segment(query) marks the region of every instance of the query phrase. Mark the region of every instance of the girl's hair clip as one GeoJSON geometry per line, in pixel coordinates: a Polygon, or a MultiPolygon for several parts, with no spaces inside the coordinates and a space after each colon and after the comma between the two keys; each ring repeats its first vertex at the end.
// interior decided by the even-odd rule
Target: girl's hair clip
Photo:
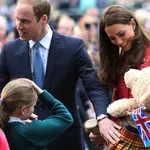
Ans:
{"type": "Polygon", "coordinates": [[[3,103],[4,102],[2,98],[0,98],[1,103],[3,103]]]}

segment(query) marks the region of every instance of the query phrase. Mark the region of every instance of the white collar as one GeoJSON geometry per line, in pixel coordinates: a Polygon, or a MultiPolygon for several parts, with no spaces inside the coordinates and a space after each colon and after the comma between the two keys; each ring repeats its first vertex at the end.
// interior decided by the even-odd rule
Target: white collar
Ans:
{"type": "Polygon", "coordinates": [[[9,117],[9,119],[8,123],[16,122],[20,122],[24,124],[24,123],[20,118],[14,117],[9,117]]]}
{"type": "MultiPolygon", "coordinates": [[[[52,37],[53,32],[48,24],[49,31],[48,29],[48,32],[44,38],[40,41],[39,42],[45,49],[49,49],[50,47],[52,37]],[[49,40],[50,42],[48,42],[49,40]]],[[[36,41],[30,40],[29,42],[29,46],[31,50],[33,46],[34,46],[35,42],[36,41]]]]}

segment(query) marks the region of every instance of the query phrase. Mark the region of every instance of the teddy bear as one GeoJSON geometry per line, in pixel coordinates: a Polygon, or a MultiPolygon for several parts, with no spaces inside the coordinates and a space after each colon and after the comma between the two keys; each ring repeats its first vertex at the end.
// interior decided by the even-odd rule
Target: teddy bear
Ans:
{"type": "MultiPolygon", "coordinates": [[[[123,122],[126,120],[125,124],[124,124],[126,129],[128,125],[128,127],[136,128],[136,126],[134,122],[131,118],[131,112],[136,109],[141,107],[143,108],[144,107],[147,111],[148,112],[150,112],[150,67],[146,67],[141,70],[133,69],[131,69],[125,73],[124,78],[126,86],[131,89],[132,94],[133,98],[123,98],[115,101],[110,104],[107,109],[107,113],[108,113],[113,117],[115,118],[120,117],[123,122]]],[[[85,123],[85,127],[91,132],[93,132],[93,134],[97,134],[98,132],[98,123],[96,119],[90,119],[85,123]]],[[[125,138],[123,140],[123,136],[121,141],[121,143],[126,140],[126,138],[130,138],[130,142],[129,142],[132,146],[132,140],[129,136],[125,134],[125,138]]],[[[104,141],[103,137],[100,136],[99,140],[101,145],[104,141]]],[[[115,146],[119,145],[120,144],[118,141],[115,146]]],[[[120,132],[124,134],[124,129],[121,131],[120,132]]],[[[145,110],[144,114],[146,114],[146,112],[145,110]]],[[[112,146],[110,143],[110,147],[112,146]]],[[[144,147],[142,146],[141,145],[142,148],[141,149],[144,147]]]]}
{"type": "Polygon", "coordinates": [[[150,67],[146,67],[141,70],[134,69],[130,69],[125,73],[124,78],[126,86],[131,89],[133,98],[125,98],[117,100],[113,102],[108,106],[107,111],[110,115],[114,117],[118,117],[127,116],[128,113],[134,109],[138,108],[142,106],[144,106],[147,110],[150,109],[150,103],[149,105],[150,99],[150,67]]]}

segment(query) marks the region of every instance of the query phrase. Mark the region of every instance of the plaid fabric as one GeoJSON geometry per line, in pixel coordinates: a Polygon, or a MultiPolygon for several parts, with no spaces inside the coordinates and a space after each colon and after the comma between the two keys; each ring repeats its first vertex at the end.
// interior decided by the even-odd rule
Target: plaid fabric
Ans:
{"type": "Polygon", "coordinates": [[[120,141],[115,143],[114,145],[110,144],[109,145],[107,149],[110,150],[143,150],[147,149],[145,150],[150,150],[150,146],[148,149],[148,147],[146,148],[143,143],[143,142],[138,134],[136,134],[126,129],[126,128],[121,121],[116,122],[121,126],[122,126],[121,130],[119,130],[119,131],[121,135],[120,141]]]}

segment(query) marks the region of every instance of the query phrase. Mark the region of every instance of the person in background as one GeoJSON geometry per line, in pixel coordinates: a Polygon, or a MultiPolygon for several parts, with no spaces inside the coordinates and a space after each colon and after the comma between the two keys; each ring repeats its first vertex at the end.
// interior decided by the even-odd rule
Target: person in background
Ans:
{"type": "Polygon", "coordinates": [[[143,9],[136,9],[134,12],[135,16],[141,23],[144,27],[145,28],[146,28],[146,24],[148,19],[149,13],[149,12],[143,9]]]}
{"type": "MultiPolygon", "coordinates": [[[[132,98],[131,90],[126,87],[124,80],[124,74],[128,68],[142,69],[150,65],[150,37],[147,30],[145,30],[144,26],[139,23],[138,19],[134,15],[134,13],[123,7],[118,5],[113,5],[106,8],[101,15],[100,20],[100,37],[99,41],[100,43],[99,52],[100,58],[99,73],[99,77],[102,84],[108,87],[113,89],[113,93],[112,100],[113,101],[124,98],[132,98]]],[[[122,149],[126,150],[131,149],[141,150],[146,149],[150,149],[145,147],[134,125],[130,123],[131,116],[126,116],[122,118],[115,118],[111,121],[107,116],[99,122],[99,127],[101,135],[104,138],[108,145],[109,149],[114,150],[118,150],[122,149]],[[115,126],[114,121],[122,128],[119,130],[115,126]]],[[[96,141],[96,136],[90,135],[91,140],[97,142],[98,145],[98,138],[96,141]]]]}
{"type": "Polygon", "coordinates": [[[81,37],[84,41],[86,49],[88,49],[90,44],[91,44],[91,33],[92,21],[90,17],[88,16],[84,16],[82,17],[78,20],[77,24],[80,29],[82,34],[81,33],[81,37]]]}
{"type": "Polygon", "coordinates": [[[16,39],[19,37],[19,34],[15,26],[14,28],[13,28],[9,31],[6,33],[6,42],[16,39]]]}
{"type": "MultiPolygon", "coordinates": [[[[77,108],[75,97],[76,85],[79,78],[81,78],[84,86],[93,105],[97,116],[106,113],[106,107],[110,102],[110,98],[109,94],[108,89],[101,85],[98,79],[97,73],[87,52],[84,46],[84,40],[60,34],[53,29],[53,27],[49,26],[49,20],[51,8],[50,1],[48,0],[19,0],[15,11],[16,23],[17,29],[19,33],[19,38],[13,41],[7,42],[3,47],[2,53],[0,55],[0,92],[6,84],[13,78],[22,77],[34,80],[37,85],[37,81],[41,81],[40,86],[45,89],[62,102],[70,112],[74,120],[72,126],[66,131],[50,143],[47,147],[51,150],[59,150],[63,148],[65,150],[84,150],[84,141],[82,129],[82,125],[77,108]],[[40,80],[35,80],[37,76],[35,75],[38,73],[43,73],[37,77],[41,77],[40,80]],[[37,55],[39,59],[37,62],[37,55]],[[41,71],[38,71],[40,67],[41,71]]],[[[39,100],[34,112],[41,121],[51,115],[46,106],[39,100]]]]}
{"type": "Polygon", "coordinates": [[[10,150],[8,142],[6,137],[2,129],[0,129],[0,149],[5,150],[10,150]]]}
{"type": "MultiPolygon", "coordinates": [[[[72,116],[63,104],[52,96],[52,95],[45,90],[40,89],[33,81],[27,79],[21,78],[20,79],[16,79],[9,82],[3,89],[1,94],[0,109],[0,126],[4,131],[8,140],[9,145],[11,150],[15,150],[19,149],[24,150],[30,149],[35,150],[42,149],[46,149],[47,144],[48,144],[57,137],[70,127],[73,122],[72,116]],[[40,97],[42,101],[47,107],[51,113],[51,116],[48,117],[42,121],[40,120],[35,120],[30,123],[24,123],[24,120],[29,119],[31,116],[34,110],[34,106],[35,106],[38,99],[38,95],[40,97]]],[[[5,150],[7,149],[2,149],[5,150]]]]}
{"type": "Polygon", "coordinates": [[[60,15],[60,19],[59,17],[56,27],[57,25],[57,29],[56,29],[58,33],[64,34],[65,35],[72,36],[74,33],[75,21],[70,17],[66,15],[62,15],[61,17],[60,15]]]}
{"type": "Polygon", "coordinates": [[[6,37],[7,27],[7,18],[5,16],[1,15],[0,16],[0,53],[2,49],[4,44],[6,43],[6,38],[5,35],[6,37]]]}

